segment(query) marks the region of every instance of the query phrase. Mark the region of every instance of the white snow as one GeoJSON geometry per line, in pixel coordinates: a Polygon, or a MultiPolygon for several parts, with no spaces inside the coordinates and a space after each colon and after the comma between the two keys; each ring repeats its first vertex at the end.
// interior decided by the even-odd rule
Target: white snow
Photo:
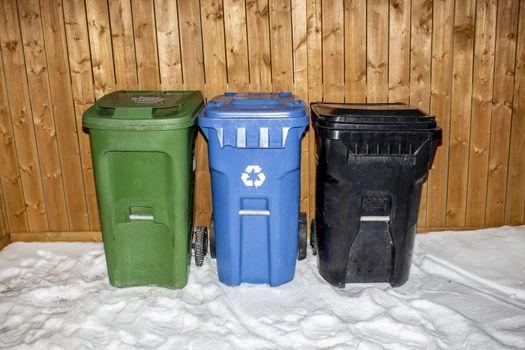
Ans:
{"type": "Polygon", "coordinates": [[[298,262],[296,277],[291,283],[274,289],[264,285],[243,285],[239,287],[228,287],[218,282],[215,262],[207,257],[204,267],[199,269],[192,264],[189,285],[181,291],[150,287],[119,289],[111,287],[108,282],[102,244],[90,243],[13,243],[0,252],[0,347],[51,349],[130,349],[134,348],[169,349],[344,349],[480,349],[525,348],[525,226],[462,232],[431,233],[417,236],[410,280],[404,286],[394,289],[385,284],[349,285],[343,290],[331,287],[318,275],[316,259],[310,255],[308,260],[298,262]]]}

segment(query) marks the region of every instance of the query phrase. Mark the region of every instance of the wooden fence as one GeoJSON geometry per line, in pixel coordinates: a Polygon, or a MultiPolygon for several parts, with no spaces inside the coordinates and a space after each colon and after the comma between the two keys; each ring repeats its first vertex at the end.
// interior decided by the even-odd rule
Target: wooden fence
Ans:
{"type": "MultiPolygon", "coordinates": [[[[88,136],[81,129],[81,113],[98,98],[117,89],[201,89],[208,98],[226,91],[292,91],[307,101],[386,102],[406,102],[435,115],[443,129],[443,144],[439,149],[423,192],[419,220],[420,230],[524,224],[525,211],[525,0],[511,0],[345,0],[333,1],[305,0],[75,0],[1,0],[0,5],[0,183],[1,187],[0,232],[10,231],[12,240],[62,239],[98,239],[99,223],[88,136]]],[[[197,146],[196,222],[208,223],[210,211],[210,195],[205,142],[200,135],[197,146]]],[[[312,215],[314,209],[314,141],[311,129],[303,141],[301,207],[312,215]]]]}

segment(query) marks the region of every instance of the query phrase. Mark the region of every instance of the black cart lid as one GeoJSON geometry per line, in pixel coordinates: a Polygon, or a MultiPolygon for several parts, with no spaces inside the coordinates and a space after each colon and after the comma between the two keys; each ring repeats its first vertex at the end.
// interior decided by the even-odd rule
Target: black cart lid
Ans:
{"type": "Polygon", "coordinates": [[[344,130],[403,130],[426,129],[436,129],[436,122],[434,117],[427,114],[416,108],[399,103],[354,104],[338,103],[314,103],[311,105],[312,111],[312,117],[315,127],[344,130]]]}

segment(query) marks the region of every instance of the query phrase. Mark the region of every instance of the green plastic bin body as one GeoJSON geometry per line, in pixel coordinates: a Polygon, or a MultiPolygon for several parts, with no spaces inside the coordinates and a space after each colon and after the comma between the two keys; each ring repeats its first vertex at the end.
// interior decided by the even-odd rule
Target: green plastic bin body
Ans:
{"type": "Polygon", "coordinates": [[[109,278],[111,285],[119,287],[154,285],[170,288],[182,288],[187,284],[190,252],[194,182],[194,144],[196,129],[196,116],[204,105],[202,94],[196,91],[118,91],[105,96],[83,114],[83,126],[89,129],[98,203],[109,278]]]}

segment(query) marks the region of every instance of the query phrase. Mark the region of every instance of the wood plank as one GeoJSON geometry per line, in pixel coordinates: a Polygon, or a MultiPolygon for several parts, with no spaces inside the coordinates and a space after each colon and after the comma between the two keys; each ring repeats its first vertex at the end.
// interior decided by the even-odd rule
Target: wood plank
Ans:
{"type": "Polygon", "coordinates": [[[513,105],[511,137],[507,192],[507,197],[505,217],[505,223],[512,225],[521,225],[525,223],[525,175],[525,158],[522,153],[525,148],[525,19],[525,1],[520,1],[519,18],[520,16],[518,31],[515,76],[515,81],[513,105]]]}
{"type": "Polygon", "coordinates": [[[52,104],[42,25],[40,13],[40,6],[38,0],[21,0],[18,4],[21,32],[26,63],[29,68],[27,72],[28,80],[28,87],[31,92],[30,97],[31,106],[34,117],[34,124],[36,138],[39,149],[40,166],[42,170],[44,191],[49,222],[50,231],[69,231],[69,221],[65,198],[65,194],[55,124],[55,119],[52,108],[52,104]]]}
{"type": "Polygon", "coordinates": [[[183,84],[180,47],[179,38],[179,23],[177,5],[177,0],[155,0],[156,22],[158,47],[159,63],[161,86],[163,90],[181,90],[183,84]]]}
{"type": "MultiPolygon", "coordinates": [[[[179,23],[181,43],[182,64],[184,85],[185,89],[204,90],[204,66],[202,46],[201,25],[201,16],[199,3],[192,1],[179,1],[179,23]]],[[[196,142],[195,152],[197,161],[195,174],[196,178],[194,201],[194,225],[209,225],[211,216],[211,193],[210,180],[207,161],[207,145],[203,136],[199,133],[196,142]]]]}
{"type": "Polygon", "coordinates": [[[77,133],[80,148],[82,167],[89,222],[89,226],[91,230],[100,230],[99,214],[95,186],[91,151],[88,134],[82,131],[82,113],[94,103],[94,94],[93,75],[91,65],[88,31],[88,27],[84,2],[74,1],[67,1],[63,3],[64,7],[64,17],[70,69],[71,85],[76,119],[77,133]]]}
{"type": "MultiPolygon", "coordinates": [[[[6,209],[4,201],[4,199],[2,187],[0,182],[0,242],[3,240],[7,239],[10,240],[10,233],[9,226],[6,215],[6,209]]],[[[0,243],[0,249],[2,248],[2,244],[0,243]]]]}
{"type": "MultiPolygon", "coordinates": [[[[411,41],[410,74],[410,105],[418,108],[427,113],[430,112],[431,63],[432,51],[432,24],[433,26],[432,0],[412,0],[411,19],[411,41]]],[[[426,226],[427,210],[427,182],[425,182],[422,187],[418,220],[418,225],[422,226],[426,226]]]]}
{"type": "Polygon", "coordinates": [[[67,231],[65,232],[29,232],[11,233],[11,242],[102,242],[102,235],[100,231],[67,231]]]}
{"type": "Polygon", "coordinates": [[[389,85],[388,102],[402,102],[408,104],[410,95],[409,89],[410,85],[410,22],[411,0],[391,0],[389,12],[389,43],[388,48],[389,54],[389,64],[388,77],[389,85]]]}
{"type": "Polygon", "coordinates": [[[493,97],[491,132],[489,159],[488,187],[485,217],[485,226],[502,226],[505,222],[505,205],[507,189],[507,182],[511,124],[515,69],[517,28],[519,8],[519,1],[500,1],[498,4],[497,19],[493,97]]]}
{"type": "MultiPolygon", "coordinates": [[[[307,36],[307,19],[306,2],[299,0],[292,0],[291,4],[292,8],[292,24],[293,56],[294,78],[294,85],[292,93],[304,100],[303,101],[308,107],[308,78],[307,71],[308,67],[307,36]]],[[[300,196],[300,211],[307,213],[307,223],[311,220],[310,208],[309,161],[309,151],[308,147],[310,138],[313,133],[307,133],[301,141],[301,155],[300,196]]]]}
{"type": "Polygon", "coordinates": [[[247,24],[245,2],[244,0],[223,0],[224,12],[225,42],[226,49],[228,88],[229,91],[246,91],[249,86],[248,50],[247,43],[247,24]]]}
{"type": "MultiPolygon", "coordinates": [[[[321,11],[322,9],[321,0],[307,0],[306,6],[307,12],[307,42],[308,48],[307,52],[308,72],[308,101],[309,103],[322,101],[323,96],[322,79],[322,40],[321,27],[322,18],[321,11]]],[[[310,122],[310,133],[308,149],[309,155],[309,191],[310,195],[309,204],[309,208],[310,217],[315,217],[316,189],[316,146],[314,129],[310,122]]]]}
{"type": "Polygon", "coordinates": [[[437,226],[433,227],[431,226],[429,227],[417,227],[416,231],[418,234],[421,233],[437,232],[450,231],[470,231],[482,229],[486,228],[484,226],[474,227],[467,228],[463,226],[437,226]]]}
{"type": "Polygon", "coordinates": [[[0,238],[0,250],[2,249],[11,243],[10,235],[8,234],[0,238]]]}
{"type": "Polygon", "coordinates": [[[47,58],[50,89],[54,116],[61,115],[55,120],[56,134],[60,151],[60,158],[69,222],[71,230],[89,230],[89,222],[85,197],[79,145],[77,135],[77,129],[71,89],[70,74],[62,5],[61,0],[42,0],[41,11],[45,42],[54,44],[45,46],[47,58]]]}
{"type": "Polygon", "coordinates": [[[85,0],[86,6],[86,14],[88,22],[89,38],[94,85],[95,96],[97,99],[107,94],[115,89],[115,81],[110,29],[108,8],[105,0],[85,0]]]}
{"type": "Polygon", "coordinates": [[[494,60],[496,29],[497,4],[495,0],[478,0],[477,5],[474,68],[474,77],[472,103],[472,112],[471,135],[469,167],[466,223],[467,227],[484,226],[486,203],[491,122],[492,114],[492,94],[494,71],[494,60]]]}
{"type": "Polygon", "coordinates": [[[137,63],[137,69],[139,88],[144,90],[160,88],[160,78],[157,55],[157,46],[156,29],[154,5],[152,0],[132,0],[135,44],[137,63]]]}
{"type": "Polygon", "coordinates": [[[361,103],[366,102],[367,82],[366,43],[366,0],[345,0],[344,5],[344,37],[345,41],[344,45],[345,65],[345,101],[352,103],[361,103]]]}
{"type": "Polygon", "coordinates": [[[6,88],[9,104],[18,157],[18,162],[23,188],[26,211],[30,230],[49,230],[39,159],[38,150],[36,142],[33,118],[30,105],[28,85],[18,15],[17,6],[14,0],[0,2],[0,25],[2,29],[1,38],[1,49],[3,57],[6,88]]]}
{"type": "Polygon", "coordinates": [[[198,3],[190,1],[179,1],[179,23],[183,73],[183,78],[186,89],[202,89],[204,86],[204,67],[201,32],[200,10],[198,3]]]}
{"type": "MultiPolygon", "coordinates": [[[[116,89],[138,89],[137,65],[136,58],[133,22],[133,17],[130,0],[109,0],[109,14],[111,29],[111,36],[116,84],[116,89]]],[[[64,6],[70,6],[65,4],[64,6]]]]}
{"type": "MultiPolygon", "coordinates": [[[[204,60],[206,64],[205,74],[206,80],[206,92],[209,99],[217,95],[223,94],[227,89],[227,74],[225,44],[224,31],[224,13],[221,1],[215,0],[203,0],[201,3],[201,17],[203,25],[202,31],[204,50],[204,60]]],[[[198,176],[199,186],[196,190],[196,201],[200,201],[195,206],[199,212],[200,222],[204,225],[208,225],[210,221],[212,208],[211,197],[211,179],[209,173],[207,143],[200,134],[196,152],[198,158],[197,170],[196,175],[198,176]]]]}
{"type": "Polygon", "coordinates": [[[291,19],[291,7],[290,0],[269,0],[269,6],[270,28],[270,38],[272,73],[272,91],[291,91],[293,84],[293,57],[291,19]]]}
{"type": "Polygon", "coordinates": [[[251,91],[271,91],[271,63],[269,29],[269,11],[268,0],[246,0],[247,25],[248,47],[251,91]]]}
{"type": "Polygon", "coordinates": [[[454,48],[451,103],[450,140],[447,198],[446,226],[464,226],[466,217],[466,206],[468,171],[468,162],[465,161],[469,156],[472,88],[474,44],[475,12],[476,0],[456,2],[454,30],[454,48]]]}
{"type": "MultiPolygon", "coordinates": [[[[27,219],[20,172],[18,162],[11,115],[10,114],[6,83],[2,55],[0,55],[0,132],[1,136],[0,143],[0,162],[2,165],[0,168],[0,181],[3,191],[3,197],[7,219],[8,227],[12,230],[16,230],[27,231],[29,228],[27,219]]],[[[2,33],[0,31],[0,44],[1,40],[2,33]]]]}
{"type": "Polygon", "coordinates": [[[367,7],[367,102],[387,102],[388,98],[388,50],[389,30],[388,26],[389,16],[388,17],[389,4],[389,0],[377,0],[368,2],[367,7]]]}
{"type": "Polygon", "coordinates": [[[344,87],[344,46],[340,44],[344,42],[344,7],[342,1],[332,0],[322,1],[322,26],[323,40],[322,44],[323,86],[323,92],[324,100],[328,102],[344,102],[344,96],[345,92],[344,87]]]}
{"type": "Polygon", "coordinates": [[[217,0],[203,0],[201,4],[203,31],[204,59],[206,63],[206,91],[209,98],[212,98],[217,95],[222,94],[227,90],[227,73],[224,28],[224,14],[221,1],[217,0]]]}
{"type": "Polygon", "coordinates": [[[450,111],[452,67],[453,26],[454,12],[454,0],[441,0],[433,3],[433,32],[431,98],[430,112],[436,116],[437,124],[443,129],[443,144],[438,148],[428,179],[427,226],[445,226],[446,216],[446,205],[448,162],[450,120],[450,111]]]}
{"type": "Polygon", "coordinates": [[[310,102],[321,102],[323,98],[322,57],[322,5],[320,0],[307,0],[307,24],[308,46],[308,98],[310,102]]]}

